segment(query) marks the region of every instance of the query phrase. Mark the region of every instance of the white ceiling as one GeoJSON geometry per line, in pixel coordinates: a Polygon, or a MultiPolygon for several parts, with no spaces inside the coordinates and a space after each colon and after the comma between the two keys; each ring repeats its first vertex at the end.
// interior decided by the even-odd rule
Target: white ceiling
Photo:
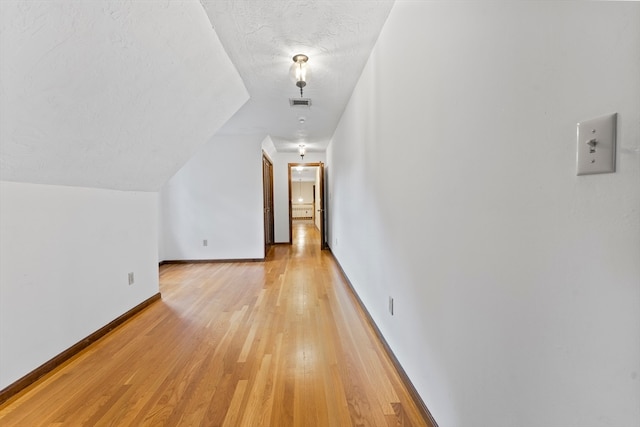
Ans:
{"type": "Polygon", "coordinates": [[[202,0],[131,1],[113,0],[50,0],[46,1],[0,0],[0,179],[8,181],[128,190],[157,191],[196,151],[216,134],[270,136],[278,151],[292,151],[305,142],[308,152],[325,150],[394,1],[390,0],[202,0]],[[300,95],[289,74],[293,54],[307,53],[312,74],[304,93],[314,101],[311,109],[291,109],[288,99],[300,95]]]}
{"type": "Polygon", "coordinates": [[[296,167],[292,168],[291,173],[291,181],[294,182],[302,181],[303,182],[315,182],[317,170],[317,166],[308,167],[304,167],[300,166],[301,167],[296,167]]]}
{"type": "Polygon", "coordinates": [[[278,151],[295,151],[300,143],[304,143],[310,151],[324,151],[334,131],[393,4],[393,0],[297,0],[293,1],[275,0],[201,0],[220,40],[243,80],[251,98],[223,127],[221,132],[231,134],[269,134],[278,151]],[[301,96],[290,75],[293,54],[304,53],[310,57],[308,63],[311,73],[303,96],[313,99],[311,108],[289,107],[289,98],[301,96]],[[304,124],[299,123],[302,116],[305,120],[304,124]]]}
{"type": "Polygon", "coordinates": [[[167,2],[106,0],[102,1],[52,0],[46,1],[0,0],[0,178],[7,181],[127,190],[157,191],[248,99],[248,94],[239,75],[226,54],[201,6],[196,0],[167,2]]]}

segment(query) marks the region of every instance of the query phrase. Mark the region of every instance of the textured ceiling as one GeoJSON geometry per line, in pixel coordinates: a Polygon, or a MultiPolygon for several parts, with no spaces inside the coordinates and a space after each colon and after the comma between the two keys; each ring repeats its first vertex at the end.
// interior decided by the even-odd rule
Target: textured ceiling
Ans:
{"type": "Polygon", "coordinates": [[[297,181],[306,182],[315,182],[316,178],[317,168],[319,167],[294,167],[291,171],[291,178],[292,182],[299,182],[297,181]]]}
{"type": "Polygon", "coordinates": [[[392,0],[377,1],[371,0],[297,0],[292,1],[274,0],[267,1],[245,0],[201,0],[219,38],[243,79],[251,98],[221,129],[221,133],[270,135],[278,151],[294,151],[301,142],[306,144],[310,151],[323,151],[328,143],[393,4],[392,0]],[[301,96],[289,74],[293,54],[308,54],[311,74],[303,95],[312,99],[312,108],[290,108],[288,98],[301,96]],[[301,116],[306,120],[300,124],[301,116]]]}
{"type": "Polygon", "coordinates": [[[310,151],[323,151],[328,143],[394,1],[388,0],[297,0],[214,0],[121,1],[57,0],[40,1],[0,0],[0,180],[127,190],[157,191],[214,133],[270,136],[278,151],[291,151],[304,142],[310,151]],[[287,99],[300,96],[289,74],[293,54],[307,53],[312,74],[304,93],[314,101],[309,109],[292,109],[287,99]]]}
{"type": "Polygon", "coordinates": [[[76,1],[72,0],[26,1],[2,0],[0,4],[0,180],[130,190],[158,190],[188,159],[197,147],[205,143],[249,98],[241,79],[219,41],[202,7],[197,0],[155,1],[76,1]]]}

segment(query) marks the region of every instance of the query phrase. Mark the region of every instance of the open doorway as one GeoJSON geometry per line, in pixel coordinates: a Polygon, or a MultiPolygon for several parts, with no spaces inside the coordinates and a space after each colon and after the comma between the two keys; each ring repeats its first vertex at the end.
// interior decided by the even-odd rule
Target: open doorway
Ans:
{"type": "Polygon", "coordinates": [[[294,226],[313,226],[319,232],[321,248],[323,249],[327,248],[325,233],[324,184],[324,164],[321,162],[317,163],[288,163],[288,170],[289,198],[289,242],[293,244],[293,232],[294,226]]]}

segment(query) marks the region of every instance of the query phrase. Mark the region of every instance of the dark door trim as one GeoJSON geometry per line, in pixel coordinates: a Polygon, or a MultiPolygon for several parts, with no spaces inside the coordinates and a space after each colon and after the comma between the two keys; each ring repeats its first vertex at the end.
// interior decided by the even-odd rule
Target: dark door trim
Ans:
{"type": "Polygon", "coordinates": [[[266,258],[270,245],[274,245],[274,208],[273,185],[273,163],[269,158],[267,154],[263,150],[262,162],[263,184],[263,206],[264,228],[264,236],[265,256],[266,258]]]}
{"type": "Polygon", "coordinates": [[[318,209],[316,213],[320,216],[319,220],[320,226],[321,244],[321,248],[324,249],[328,248],[326,236],[325,200],[324,175],[324,162],[315,162],[313,163],[288,163],[288,199],[289,221],[289,244],[292,244],[292,225],[293,219],[292,204],[292,168],[299,166],[308,167],[318,167],[320,172],[319,175],[319,201],[320,209],[318,209]]]}

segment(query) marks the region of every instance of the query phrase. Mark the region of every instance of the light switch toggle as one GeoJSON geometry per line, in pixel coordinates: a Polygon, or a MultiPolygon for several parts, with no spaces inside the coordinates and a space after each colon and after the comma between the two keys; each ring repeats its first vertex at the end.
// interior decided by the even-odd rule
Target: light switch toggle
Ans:
{"type": "Polygon", "coordinates": [[[616,146],[616,138],[617,114],[613,113],[578,123],[577,130],[577,175],[583,175],[615,172],[616,146]]]}

